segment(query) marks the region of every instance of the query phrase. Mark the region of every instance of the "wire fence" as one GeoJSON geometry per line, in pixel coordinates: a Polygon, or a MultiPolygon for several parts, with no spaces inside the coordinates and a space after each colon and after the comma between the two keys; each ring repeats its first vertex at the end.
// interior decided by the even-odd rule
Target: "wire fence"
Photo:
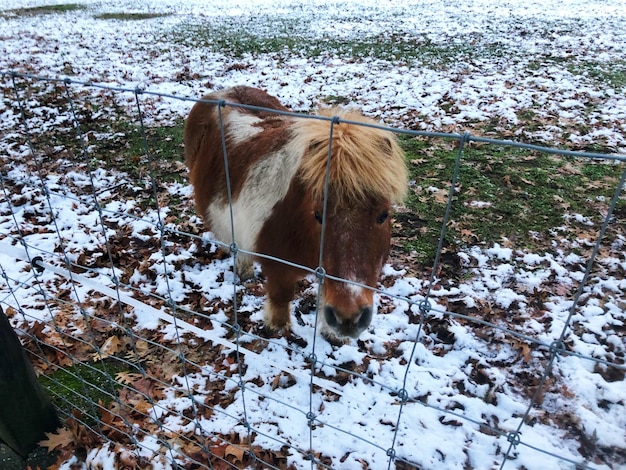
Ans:
{"type": "MultiPolygon", "coordinates": [[[[622,203],[626,177],[626,155],[578,152],[462,134],[390,129],[409,138],[445,140],[457,149],[447,184],[434,259],[421,280],[406,281],[404,270],[386,269],[384,282],[376,292],[381,305],[373,326],[356,345],[334,347],[316,338],[316,282],[326,276],[319,269],[299,287],[294,334],[268,337],[259,327],[263,297],[259,282],[242,284],[234,274],[235,257],[226,253],[232,241],[209,239],[191,206],[181,154],[180,121],[166,115],[169,126],[158,125],[167,106],[198,100],[159,93],[9,72],[2,75],[4,113],[1,188],[0,270],[3,279],[0,301],[72,434],[67,446],[81,451],[64,459],[87,459],[93,466],[111,459],[119,466],[201,468],[521,468],[543,461],[550,467],[594,468],[618,465],[626,450],[584,425],[574,392],[559,380],[568,375],[562,362],[569,357],[598,378],[598,388],[618,385],[624,381],[624,280],[616,278],[609,307],[589,301],[598,286],[594,269],[613,260],[616,272],[624,269],[622,203]],[[532,328],[522,327],[514,305],[504,317],[487,306],[484,316],[444,298],[459,295],[459,289],[443,288],[441,268],[461,184],[459,180],[471,144],[513,148],[566,160],[580,159],[610,165],[617,176],[594,239],[573,248],[582,267],[561,308],[563,316],[547,323],[536,317],[532,328]],[[611,335],[604,327],[606,342],[597,342],[598,332],[580,320],[588,306],[598,306],[601,315],[613,315],[611,335]],[[468,349],[463,376],[457,380],[444,359],[468,349]],[[438,363],[450,389],[437,396],[427,383],[439,384],[438,363]],[[514,374],[521,382],[513,387],[505,373],[514,374]],[[553,439],[541,440],[546,428],[553,439]]],[[[623,397],[599,405],[607,412],[624,413],[623,397]]],[[[595,292],[609,302],[606,290],[595,292]]]]}

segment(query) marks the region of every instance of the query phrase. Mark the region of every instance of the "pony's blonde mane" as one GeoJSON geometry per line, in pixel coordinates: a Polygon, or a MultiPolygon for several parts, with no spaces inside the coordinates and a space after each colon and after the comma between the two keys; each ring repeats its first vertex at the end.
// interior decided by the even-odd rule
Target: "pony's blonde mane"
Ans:
{"type": "MultiPolygon", "coordinates": [[[[334,197],[344,200],[353,200],[362,201],[372,197],[388,198],[392,203],[400,203],[406,195],[408,176],[403,154],[393,133],[382,129],[340,122],[344,120],[373,124],[378,123],[363,116],[359,113],[337,108],[329,108],[318,111],[317,115],[331,117],[336,116],[341,120],[333,126],[332,151],[329,184],[332,188],[334,197]]],[[[294,138],[298,147],[304,150],[299,176],[315,197],[321,197],[324,192],[331,122],[326,120],[310,119],[299,119],[293,124],[294,138]]]]}

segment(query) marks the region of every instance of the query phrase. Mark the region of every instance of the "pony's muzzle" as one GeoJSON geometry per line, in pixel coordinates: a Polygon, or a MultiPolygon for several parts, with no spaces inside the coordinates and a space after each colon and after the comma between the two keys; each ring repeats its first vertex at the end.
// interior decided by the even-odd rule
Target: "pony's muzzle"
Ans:
{"type": "Polygon", "coordinates": [[[330,305],[326,305],[324,308],[324,318],[327,324],[338,337],[345,337],[358,338],[361,332],[367,328],[371,322],[373,314],[373,308],[369,304],[360,308],[358,314],[350,318],[343,318],[337,310],[336,308],[330,305]]]}

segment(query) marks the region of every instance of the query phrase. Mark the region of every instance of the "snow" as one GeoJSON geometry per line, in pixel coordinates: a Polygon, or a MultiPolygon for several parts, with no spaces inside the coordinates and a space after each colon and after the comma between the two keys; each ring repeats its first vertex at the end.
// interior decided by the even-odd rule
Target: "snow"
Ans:
{"type": "MultiPolygon", "coordinates": [[[[249,437],[254,432],[254,446],[278,452],[287,445],[287,463],[306,468],[309,449],[328,458],[333,468],[385,468],[389,451],[421,468],[498,468],[509,445],[507,435],[521,427],[521,441],[504,463],[504,468],[571,468],[553,455],[597,469],[623,464],[626,418],[623,381],[602,372],[608,367],[577,356],[558,355],[543,400],[529,408],[532,392],[549,359],[549,346],[561,337],[572,309],[571,294],[582,280],[587,260],[584,248],[594,241],[583,238],[572,242],[555,237],[553,251],[534,254],[509,247],[506,240],[489,246],[473,246],[458,254],[465,276],[455,285],[410,274],[410,267],[384,266],[378,312],[360,341],[336,347],[315,336],[315,313],[305,311],[293,325],[293,334],[306,340],[304,348],[286,338],[274,338],[259,348],[256,337],[245,330],[237,343],[232,330],[233,295],[238,295],[238,315],[251,325],[262,322],[263,295],[236,282],[230,258],[198,262],[197,246],[165,240],[163,251],[156,222],[167,217],[169,207],[143,209],[132,199],[116,200],[116,184],[136,185],[129,175],[102,167],[91,171],[62,157],[44,179],[50,194],[42,192],[36,175],[19,162],[30,155],[28,146],[9,144],[1,159],[16,161],[3,178],[24,183],[21,192],[0,200],[0,265],[6,282],[0,290],[0,303],[20,311],[12,320],[22,328],[40,321],[48,325],[61,314],[58,308],[42,308],[46,299],[64,294],[96,311],[92,302],[97,291],[118,300],[115,279],[124,279],[125,316],[135,321],[134,333],[207,353],[184,378],[176,374],[149,411],[172,434],[249,437]],[[144,267],[111,269],[102,247],[124,227],[128,237],[152,247],[144,267]],[[40,255],[60,269],[66,266],[58,251],[61,242],[71,262],[87,257],[96,265],[72,283],[49,269],[34,277],[29,268],[29,256],[40,255]],[[581,453],[581,439],[617,457],[581,453]],[[470,320],[488,320],[519,335],[484,328],[470,320]],[[432,310],[420,321],[419,304],[429,291],[432,310]],[[205,408],[205,401],[221,394],[231,399],[205,408]],[[194,315],[174,319],[168,300],[182,313],[194,315]],[[306,358],[313,352],[317,358],[315,377],[306,358]],[[521,345],[523,335],[534,340],[527,354],[521,345]],[[194,406],[212,411],[190,419],[194,406]],[[87,195],[93,185],[101,213],[87,195]],[[228,361],[239,350],[243,367],[228,361]],[[406,403],[397,396],[400,390],[407,391],[406,403]],[[197,293],[201,303],[186,302],[197,293]],[[20,242],[22,238],[30,250],[27,256],[20,242]],[[449,311],[470,319],[450,318],[449,311]],[[560,424],[569,415],[576,423],[560,424]]],[[[464,131],[477,122],[499,121],[500,129],[514,129],[517,137],[564,145],[598,142],[617,153],[626,150],[626,100],[620,91],[557,64],[569,58],[573,68],[622,63],[626,48],[626,4],[617,0],[563,0],[551,8],[536,0],[437,2],[433,1],[315,0],[147,1],[89,0],[87,9],[60,15],[0,16],[0,69],[170,94],[179,99],[142,94],[148,123],[163,125],[185,116],[191,105],[183,98],[195,98],[216,87],[246,84],[265,88],[295,110],[307,111],[337,96],[391,125],[420,130],[464,131]],[[242,24],[268,36],[273,17],[292,23],[302,42],[327,39],[415,38],[438,47],[466,47],[468,39],[501,53],[483,55],[481,47],[451,63],[434,55],[430,63],[411,63],[401,58],[347,58],[330,50],[310,59],[305,50],[232,56],[207,49],[189,35],[176,42],[175,34],[209,23],[217,28],[242,24]],[[97,19],[95,14],[122,11],[173,13],[153,20],[127,21],[97,19]],[[519,113],[538,108],[539,130],[527,130],[519,113]]],[[[566,338],[569,352],[623,364],[626,297],[624,239],[619,237],[601,256],[570,321],[566,338]]],[[[172,458],[184,463],[185,451],[176,444],[165,446],[159,436],[137,432],[137,449],[123,450],[151,460],[154,468],[169,468],[172,458]]],[[[83,464],[74,456],[59,468],[112,468],[120,454],[104,446],[90,450],[83,464]]],[[[40,108],[36,101],[26,103],[40,132],[69,123],[67,115],[53,106],[40,108]]],[[[15,139],[19,115],[0,108],[2,145],[15,139]]],[[[187,184],[171,183],[164,190],[190,205],[191,190],[187,184]]],[[[52,1],[5,0],[1,10],[56,3],[52,1]]],[[[292,308],[315,296],[314,284],[301,290],[292,308]]],[[[579,214],[565,214],[563,218],[592,228],[596,222],[579,214]]],[[[118,105],[131,111],[135,105],[132,93],[119,93],[118,105]]],[[[200,234],[208,252],[217,252],[211,234],[200,234]]],[[[484,209],[488,203],[473,201],[469,206],[484,209]]],[[[83,335],[74,317],[73,332],[83,335]]],[[[94,132],[88,143],[104,137],[94,132]]],[[[150,186],[134,186],[138,194],[150,186]]]]}
{"type": "MultiPolygon", "coordinates": [[[[626,101],[610,87],[596,85],[591,74],[576,76],[553,63],[561,57],[572,58],[574,49],[589,64],[609,64],[624,55],[623,3],[617,1],[581,3],[577,0],[562,1],[557,9],[545,7],[542,2],[529,0],[504,2],[468,1],[452,6],[413,1],[399,5],[368,0],[294,2],[290,0],[275,2],[170,2],[162,0],[129,6],[128,1],[84,2],[90,9],[72,13],[77,20],[60,29],[56,15],[37,15],[16,21],[9,16],[1,20],[5,38],[0,69],[15,69],[52,76],[70,76],[75,79],[134,88],[139,86],[180,96],[201,96],[209,82],[221,86],[244,83],[265,88],[293,108],[308,110],[326,96],[345,96],[365,110],[393,122],[400,122],[423,129],[438,130],[444,125],[457,130],[475,120],[484,121],[495,115],[512,125],[518,124],[518,113],[536,104],[544,109],[546,116],[564,124],[573,119],[582,125],[594,123],[588,136],[575,127],[567,138],[580,142],[599,138],[617,150],[624,145],[626,101]],[[418,37],[417,47],[425,45],[464,47],[468,37],[476,45],[501,50],[496,58],[477,53],[450,64],[435,54],[431,61],[415,67],[398,60],[371,59],[363,62],[334,57],[331,50],[311,59],[297,52],[233,57],[196,46],[193,36],[172,43],[170,38],[208,23],[217,28],[234,24],[257,29],[263,37],[272,33],[271,17],[279,17],[282,26],[292,20],[293,33],[305,41],[360,38],[418,37]],[[176,12],[171,16],[141,21],[114,21],[95,18],[93,14],[122,11],[176,12]],[[584,119],[572,110],[586,106],[591,100],[597,108],[584,119]],[[453,105],[454,113],[442,113],[442,105],[453,105]],[[37,31],[46,31],[45,41],[37,31]]],[[[187,104],[172,102],[155,110],[161,114],[184,114],[187,104]]],[[[559,139],[563,136],[546,128],[534,137],[559,139]]],[[[29,4],[13,0],[3,3],[6,10],[29,4]]]]}

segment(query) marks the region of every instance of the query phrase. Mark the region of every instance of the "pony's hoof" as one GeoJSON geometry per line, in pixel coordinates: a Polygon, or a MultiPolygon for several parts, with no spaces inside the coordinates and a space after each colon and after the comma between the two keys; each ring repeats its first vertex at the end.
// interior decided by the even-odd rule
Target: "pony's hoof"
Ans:
{"type": "Polygon", "coordinates": [[[248,264],[250,265],[237,266],[237,271],[236,273],[239,278],[241,282],[245,282],[253,280],[255,274],[254,267],[252,264],[248,264]]]}
{"type": "Polygon", "coordinates": [[[290,330],[290,325],[288,324],[280,326],[276,326],[268,323],[264,323],[261,329],[262,336],[276,338],[281,337],[287,334],[289,334],[290,330]]]}

